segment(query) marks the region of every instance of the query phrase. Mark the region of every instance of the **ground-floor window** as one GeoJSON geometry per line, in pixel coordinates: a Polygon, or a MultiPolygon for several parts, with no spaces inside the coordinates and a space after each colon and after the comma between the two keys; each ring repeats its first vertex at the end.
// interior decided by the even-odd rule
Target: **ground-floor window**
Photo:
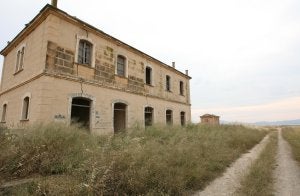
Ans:
{"type": "Polygon", "coordinates": [[[30,99],[28,96],[24,98],[23,101],[22,115],[21,118],[23,120],[28,120],[29,110],[30,99]]]}
{"type": "Polygon", "coordinates": [[[166,124],[168,125],[172,125],[173,123],[173,117],[172,112],[173,114],[172,110],[166,110],[166,124]]]}
{"type": "Polygon", "coordinates": [[[78,97],[76,97],[72,99],[71,114],[71,124],[75,124],[73,123],[79,124],[83,127],[89,129],[90,125],[91,105],[91,100],[86,98],[78,97]]]}
{"type": "Polygon", "coordinates": [[[115,103],[114,106],[113,123],[114,121],[114,133],[117,133],[121,131],[126,129],[127,109],[127,105],[123,103],[115,103]]]}
{"type": "Polygon", "coordinates": [[[180,112],[180,114],[181,126],[185,126],[186,122],[185,121],[185,112],[180,112]]]}
{"type": "Polygon", "coordinates": [[[153,124],[153,108],[151,107],[146,107],[144,112],[145,126],[145,127],[150,126],[154,125],[153,124]]]}
{"type": "Polygon", "coordinates": [[[6,122],[6,116],[7,108],[7,104],[4,104],[2,110],[1,122],[6,122]]]}

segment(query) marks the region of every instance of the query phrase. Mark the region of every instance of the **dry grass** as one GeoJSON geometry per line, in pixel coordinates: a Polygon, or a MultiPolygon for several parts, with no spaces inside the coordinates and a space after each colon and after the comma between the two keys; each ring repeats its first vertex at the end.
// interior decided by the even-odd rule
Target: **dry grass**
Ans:
{"type": "Polygon", "coordinates": [[[237,195],[244,196],[269,196],[273,195],[273,185],[274,181],[273,176],[273,172],[275,168],[277,148],[277,140],[278,142],[277,132],[273,132],[270,136],[270,140],[263,151],[258,159],[254,162],[250,168],[249,174],[241,181],[241,188],[237,191],[237,195]]]}
{"type": "MultiPolygon", "coordinates": [[[[126,133],[113,136],[93,136],[73,127],[65,127],[61,125],[53,124],[44,126],[35,126],[25,130],[22,134],[14,135],[2,130],[0,134],[0,178],[6,180],[27,178],[33,175],[40,175],[45,176],[54,175],[66,176],[61,179],[52,180],[48,176],[45,180],[35,181],[28,184],[31,193],[38,194],[48,193],[55,194],[83,195],[87,194],[106,195],[118,194],[137,195],[185,195],[202,188],[210,181],[219,175],[237,158],[260,141],[266,133],[255,129],[246,128],[242,126],[202,126],[190,125],[186,128],[178,127],[153,127],[146,130],[137,128],[126,133]],[[66,178],[75,179],[65,184],[66,178]]],[[[10,189],[2,191],[16,191],[16,189],[10,189]]]]}
{"type": "Polygon", "coordinates": [[[298,126],[294,126],[296,127],[287,127],[283,128],[282,133],[283,138],[291,145],[294,158],[298,161],[300,162],[300,127],[298,126]]]}

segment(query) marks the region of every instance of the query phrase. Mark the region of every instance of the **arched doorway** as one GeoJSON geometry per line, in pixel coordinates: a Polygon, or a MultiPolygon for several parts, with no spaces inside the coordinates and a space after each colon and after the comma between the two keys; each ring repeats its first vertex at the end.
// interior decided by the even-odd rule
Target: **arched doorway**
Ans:
{"type": "Polygon", "coordinates": [[[90,127],[90,123],[91,105],[91,100],[87,98],[79,97],[75,97],[72,99],[71,114],[71,124],[75,124],[73,123],[79,124],[83,127],[89,129],[90,127]]]}
{"type": "Polygon", "coordinates": [[[115,103],[114,106],[114,112],[113,116],[114,126],[114,133],[117,133],[121,131],[126,129],[126,124],[127,114],[126,116],[127,110],[127,105],[123,103],[115,103]]]}

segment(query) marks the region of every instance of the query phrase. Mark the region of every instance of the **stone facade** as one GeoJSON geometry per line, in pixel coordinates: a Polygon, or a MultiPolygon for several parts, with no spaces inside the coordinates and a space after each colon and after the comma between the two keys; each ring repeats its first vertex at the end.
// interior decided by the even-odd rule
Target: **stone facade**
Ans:
{"type": "Polygon", "coordinates": [[[219,119],[220,117],[215,115],[209,114],[205,114],[201,116],[200,115],[201,123],[202,124],[206,124],[215,125],[219,125],[220,123],[219,119]]]}
{"type": "Polygon", "coordinates": [[[41,11],[12,42],[0,52],[4,57],[0,94],[1,114],[1,122],[10,127],[17,127],[36,122],[48,122],[57,121],[70,124],[75,116],[79,122],[85,122],[92,133],[111,133],[116,131],[116,127],[125,128],[131,127],[136,125],[145,126],[145,121],[150,120],[152,124],[166,124],[166,111],[171,110],[172,118],[171,123],[175,125],[185,124],[191,121],[189,76],[179,71],[101,31],[54,7],[47,5],[41,11]],[[89,64],[79,62],[80,44],[82,40],[90,44],[89,57],[89,64]],[[120,54],[124,59],[124,75],[118,74],[116,65],[120,54]],[[166,76],[170,77],[170,90],[166,90],[166,76]],[[151,83],[146,84],[146,79],[149,75],[151,83]],[[25,52],[20,52],[21,47],[25,48],[25,52]],[[151,113],[146,115],[145,110],[151,113]],[[22,69],[15,68],[19,65],[22,69]]]}

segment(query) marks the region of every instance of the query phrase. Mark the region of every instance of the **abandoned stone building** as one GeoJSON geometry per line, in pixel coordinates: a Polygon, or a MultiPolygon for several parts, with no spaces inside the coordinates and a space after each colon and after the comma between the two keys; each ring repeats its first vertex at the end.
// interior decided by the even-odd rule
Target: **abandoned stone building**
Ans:
{"type": "Polygon", "coordinates": [[[96,134],[117,132],[136,125],[145,126],[156,124],[165,124],[184,125],[190,121],[191,117],[190,90],[188,72],[183,73],[175,69],[175,65],[170,66],[113,37],[94,27],[68,14],[52,5],[46,5],[26,26],[1,52],[4,57],[0,91],[1,122],[9,127],[20,127],[37,122],[63,122],[67,124],[78,122],[87,127],[91,132],[96,134]]]}
{"type": "Polygon", "coordinates": [[[219,125],[220,123],[219,118],[221,117],[211,114],[205,114],[201,116],[200,115],[201,123],[202,124],[206,124],[215,125],[219,125]]]}

